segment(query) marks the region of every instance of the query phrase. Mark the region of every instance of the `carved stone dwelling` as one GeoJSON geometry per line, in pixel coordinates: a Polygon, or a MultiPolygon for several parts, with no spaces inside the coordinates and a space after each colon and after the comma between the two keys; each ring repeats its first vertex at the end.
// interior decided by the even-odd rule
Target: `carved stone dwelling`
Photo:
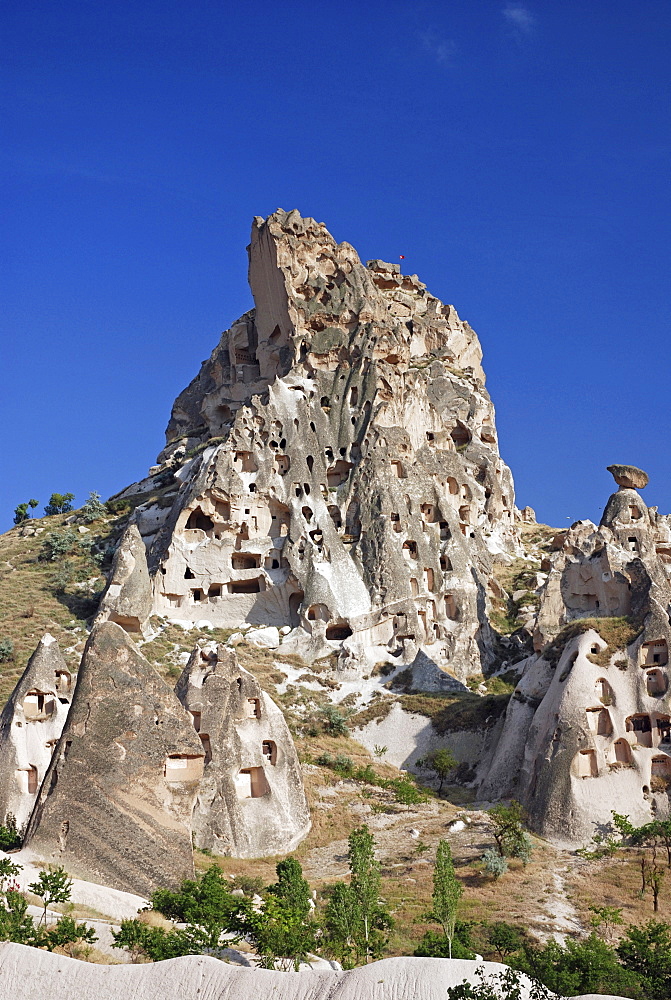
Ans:
{"type": "Polygon", "coordinates": [[[203,772],[204,751],[190,717],[177,698],[118,624],[107,622],[94,626],[83,656],[71,710],[41,790],[27,830],[26,842],[45,859],[66,865],[68,872],[124,890],[146,895],[159,886],[174,887],[193,874],[191,819],[199,782],[203,772]]]}
{"type": "Polygon", "coordinates": [[[73,677],[61,654],[56,640],[47,632],[38,645],[0,716],[0,825],[5,825],[8,816],[13,816],[19,831],[25,828],[68,715],[74,686],[73,677]]]}
{"type": "MultiPolygon", "coordinates": [[[[234,627],[243,622],[292,628],[285,645],[311,658],[338,652],[341,664],[361,669],[391,654],[401,663],[413,663],[421,648],[441,668],[462,679],[494,662],[494,645],[485,610],[493,553],[514,553],[517,547],[512,477],[498,451],[493,407],[485,388],[478,337],[453,309],[429,294],[417,277],[400,275],[398,266],[374,260],[364,266],[349,243],[337,243],[321,223],[281,210],[253,223],[249,275],[256,306],[227,331],[192,383],[177,397],[167,431],[167,444],[151,474],[158,483],[174,482],[161,504],[137,508],[137,525],[148,547],[154,612],[175,619],[234,627]]],[[[129,496],[151,486],[151,480],[130,487],[119,496],[129,496]]]]}
{"type": "Polygon", "coordinates": [[[611,468],[621,488],[610,497],[598,528],[586,520],[572,525],[552,562],[538,614],[534,654],[524,664],[523,675],[511,699],[498,741],[482,767],[479,799],[516,797],[526,806],[537,831],[558,841],[573,844],[587,841],[611,820],[611,810],[628,813],[635,825],[670,816],[668,791],[671,786],[671,696],[669,682],[671,536],[668,519],[646,504],[630,482],[645,486],[648,477],[638,469],[617,466],[611,468]],[[576,625],[588,618],[590,627],[579,633],[576,625]],[[617,642],[618,627],[630,642],[617,642]],[[617,471],[627,468],[629,477],[617,471]]]}
{"type": "Polygon", "coordinates": [[[205,752],[205,771],[199,786],[193,819],[194,843],[215,853],[245,858],[273,855],[293,850],[310,830],[310,819],[298,760],[292,738],[281,711],[261,688],[253,675],[241,667],[234,652],[222,645],[196,648],[176,685],[176,693],[191,715],[205,752]]]}

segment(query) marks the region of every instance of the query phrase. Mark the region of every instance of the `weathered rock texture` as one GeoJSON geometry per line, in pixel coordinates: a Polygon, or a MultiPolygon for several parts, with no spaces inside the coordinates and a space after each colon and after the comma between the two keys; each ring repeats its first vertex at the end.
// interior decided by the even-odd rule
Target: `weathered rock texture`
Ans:
{"type": "Polygon", "coordinates": [[[203,771],[203,750],[188,713],[119,625],[109,622],[95,626],[87,643],[68,720],[46,776],[27,833],[27,842],[44,856],[61,862],[74,874],[124,890],[147,894],[159,886],[173,886],[193,874],[191,818],[199,781],[203,771]]]}
{"type": "Polygon", "coordinates": [[[542,597],[534,640],[537,652],[526,661],[523,675],[511,700],[497,745],[485,768],[478,795],[483,798],[518,797],[527,808],[536,830],[561,842],[586,842],[611,821],[611,809],[628,814],[636,825],[670,815],[668,789],[671,785],[671,699],[669,681],[671,535],[668,519],[647,506],[635,490],[625,485],[610,497],[599,528],[588,522],[576,522],[566,534],[561,550],[554,555],[542,597]]]}
{"type": "Polygon", "coordinates": [[[281,711],[261,688],[252,674],[242,668],[232,650],[221,645],[195,649],[176,687],[176,693],[191,715],[205,750],[205,770],[200,784],[193,818],[194,842],[196,846],[236,857],[260,857],[292,851],[310,830],[310,818],[297,757],[292,738],[281,711]]]}
{"type": "Polygon", "coordinates": [[[172,507],[137,510],[138,526],[149,545],[156,614],[232,627],[244,622],[293,627],[290,644],[309,658],[339,651],[342,666],[374,662],[392,653],[411,664],[422,646],[437,664],[461,678],[490,666],[495,656],[486,614],[486,594],[493,553],[515,550],[513,480],[498,451],[493,407],[485,388],[478,338],[452,307],[431,296],[416,276],[402,276],[397,265],[372,260],[364,267],[349,243],[337,243],[321,223],[280,210],[253,223],[249,275],[256,306],[226,332],[199,374],[176,400],[167,431],[167,445],[152,472],[163,482],[174,473],[178,487],[172,507]]]}
{"type": "MultiPolygon", "coordinates": [[[[475,986],[480,984],[479,971],[484,970],[485,976],[502,974],[507,967],[497,963],[453,959],[401,957],[387,959],[345,972],[329,969],[307,970],[298,975],[255,968],[240,968],[205,955],[197,955],[138,965],[102,966],[4,941],[0,946],[0,987],[4,996],[19,1000],[131,1000],[201,1000],[205,997],[229,1000],[350,1000],[405,998],[409,1000],[444,1000],[448,988],[467,980],[475,986]]],[[[522,976],[522,998],[528,994],[526,977],[522,976]]],[[[594,1000],[593,994],[575,1000],[594,1000]]],[[[618,1000],[605,994],[602,1000],[618,1000]]]]}
{"type": "Polygon", "coordinates": [[[0,717],[0,825],[4,824],[10,815],[14,817],[19,831],[26,826],[39,790],[64,726],[69,711],[72,694],[73,678],[60,652],[57,641],[49,634],[45,634],[31,657],[0,717]]]}
{"type": "Polygon", "coordinates": [[[111,621],[121,625],[127,632],[142,633],[152,610],[152,589],[147,567],[146,550],[142,537],[135,523],[130,523],[122,536],[116,551],[109,581],[101,600],[97,622],[111,621]]]}

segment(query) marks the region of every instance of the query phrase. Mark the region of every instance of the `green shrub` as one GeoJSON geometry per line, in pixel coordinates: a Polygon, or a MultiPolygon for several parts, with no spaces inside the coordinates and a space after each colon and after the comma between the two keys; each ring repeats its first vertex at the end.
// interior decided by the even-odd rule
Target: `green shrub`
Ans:
{"type": "Polygon", "coordinates": [[[0,639],[0,662],[8,662],[12,660],[14,655],[14,644],[12,640],[8,638],[0,639]]]}

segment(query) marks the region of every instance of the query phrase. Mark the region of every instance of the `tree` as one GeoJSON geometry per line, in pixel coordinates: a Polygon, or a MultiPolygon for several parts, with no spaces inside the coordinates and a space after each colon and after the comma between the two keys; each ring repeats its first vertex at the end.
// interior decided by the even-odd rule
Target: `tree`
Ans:
{"type": "Polygon", "coordinates": [[[39,501],[31,498],[28,502],[17,505],[14,511],[14,524],[18,525],[30,519],[30,515],[29,508],[34,509],[39,505],[39,501]]]}
{"type": "Polygon", "coordinates": [[[72,504],[72,500],[74,500],[74,494],[70,493],[61,494],[57,493],[53,493],[48,504],[44,508],[45,515],[49,516],[58,514],[67,513],[73,509],[72,504]]]}
{"type": "Polygon", "coordinates": [[[43,914],[39,921],[46,923],[47,909],[50,904],[67,902],[70,898],[73,883],[62,866],[58,866],[49,871],[42,871],[38,879],[29,885],[29,890],[42,899],[43,909],[43,914]]]}
{"type": "Polygon", "coordinates": [[[452,958],[452,943],[454,936],[458,903],[463,893],[463,887],[455,875],[450,846],[447,840],[441,839],[438,845],[433,876],[432,911],[429,917],[439,923],[448,944],[448,958],[452,958]]]}
{"type": "Polygon", "coordinates": [[[267,889],[266,901],[260,913],[252,909],[247,915],[245,924],[248,929],[247,937],[252,941],[261,959],[262,967],[274,970],[280,962],[280,968],[287,970],[292,968],[297,971],[301,963],[316,946],[316,927],[311,915],[313,906],[308,882],[304,879],[301,866],[295,858],[288,858],[277,865],[276,870],[278,881],[267,889]]]}
{"type": "Polygon", "coordinates": [[[162,889],[154,892],[151,898],[153,908],[168,918],[186,924],[186,943],[190,943],[193,949],[182,954],[192,954],[220,947],[222,935],[239,929],[241,918],[250,909],[248,901],[232,895],[221,870],[217,865],[212,865],[201,877],[194,880],[184,880],[178,892],[162,889]]]}
{"type": "Polygon", "coordinates": [[[81,519],[87,524],[106,516],[108,512],[105,506],[101,501],[100,496],[97,492],[90,492],[87,500],[84,504],[81,510],[81,519]]]}
{"type": "Polygon", "coordinates": [[[523,828],[525,813],[519,802],[512,800],[509,805],[500,804],[487,811],[494,827],[493,834],[498,852],[501,857],[519,857],[526,865],[530,859],[532,847],[530,838],[523,828]]]}
{"type": "MultiPolygon", "coordinates": [[[[451,946],[451,957],[457,959],[472,960],[476,957],[470,931],[471,923],[457,920],[455,924],[454,935],[451,946]]],[[[426,931],[412,955],[418,957],[435,957],[446,958],[450,957],[448,953],[449,943],[442,932],[426,931]]]]}
{"type": "Polygon", "coordinates": [[[621,941],[616,950],[624,968],[639,976],[644,986],[644,995],[651,1000],[666,1000],[671,994],[671,928],[665,923],[651,919],[642,928],[630,927],[621,941]]]}
{"type": "Polygon", "coordinates": [[[408,807],[426,801],[426,794],[420,790],[412,780],[408,777],[391,780],[388,787],[393,789],[396,801],[408,807]]]}
{"type": "Polygon", "coordinates": [[[7,851],[21,847],[22,841],[17,829],[16,818],[12,813],[7,813],[4,825],[0,826],[0,850],[7,851]]]}
{"type": "Polygon", "coordinates": [[[432,771],[439,782],[438,793],[440,796],[445,781],[454,769],[458,766],[458,762],[451,750],[445,747],[431,752],[420,758],[416,762],[416,766],[424,770],[432,771]]]}
{"type": "Polygon", "coordinates": [[[506,955],[509,955],[521,948],[523,943],[523,938],[517,927],[506,922],[500,921],[490,925],[487,930],[487,939],[492,948],[496,951],[502,961],[506,955]]]}
{"type": "Polygon", "coordinates": [[[622,996],[638,996],[640,983],[638,977],[633,971],[622,967],[614,950],[592,932],[587,939],[576,941],[568,939],[564,947],[553,940],[542,946],[534,946],[529,943],[524,944],[522,949],[511,963],[516,968],[537,980],[555,993],[565,997],[591,993],[605,993],[622,996]]]}
{"type": "Polygon", "coordinates": [[[326,931],[326,948],[347,967],[351,967],[357,960],[366,961],[381,957],[387,939],[384,932],[392,926],[391,916],[380,900],[381,876],[379,863],[374,854],[375,844],[366,824],[351,831],[348,841],[349,847],[348,854],[351,877],[350,886],[339,884],[327,890],[329,898],[324,913],[324,927],[326,931]]]}
{"type": "Polygon", "coordinates": [[[622,908],[607,906],[601,906],[591,905],[589,908],[593,915],[590,919],[592,926],[598,931],[600,927],[604,928],[603,935],[606,940],[612,940],[614,933],[615,927],[623,924],[622,908]]]}

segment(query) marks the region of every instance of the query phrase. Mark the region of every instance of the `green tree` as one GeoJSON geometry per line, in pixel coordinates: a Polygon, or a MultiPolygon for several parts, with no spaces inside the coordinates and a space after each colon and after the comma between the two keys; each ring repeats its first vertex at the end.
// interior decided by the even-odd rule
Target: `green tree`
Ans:
{"type": "Polygon", "coordinates": [[[10,889],[0,895],[0,941],[10,941],[27,945],[36,946],[36,933],[33,918],[27,914],[28,902],[21,892],[10,889]]]}
{"type": "Polygon", "coordinates": [[[72,500],[74,500],[74,494],[70,493],[61,494],[57,493],[53,493],[48,504],[44,506],[44,511],[47,516],[71,512],[72,508],[72,500]]]}
{"type": "Polygon", "coordinates": [[[603,926],[603,935],[606,940],[612,940],[615,931],[615,927],[623,924],[622,908],[607,906],[600,906],[592,905],[588,908],[592,914],[590,922],[597,932],[603,926]]]}
{"type": "Polygon", "coordinates": [[[246,925],[249,929],[247,936],[254,944],[263,967],[274,969],[278,967],[287,970],[292,968],[297,971],[301,963],[316,946],[316,926],[312,917],[312,904],[309,883],[304,879],[300,863],[295,858],[289,858],[276,865],[277,883],[268,887],[264,906],[261,913],[251,909],[246,918],[246,925]]]}
{"type": "Polygon", "coordinates": [[[17,505],[14,511],[14,524],[17,525],[21,524],[30,518],[29,508],[34,510],[40,503],[34,499],[30,499],[28,502],[17,505]]]}
{"type": "Polygon", "coordinates": [[[636,974],[619,963],[617,953],[593,933],[587,938],[579,941],[567,940],[565,947],[553,941],[538,947],[526,943],[511,964],[535,979],[554,992],[566,997],[591,993],[605,993],[623,996],[638,996],[641,982],[636,974]]]}
{"type": "Polygon", "coordinates": [[[94,929],[84,923],[77,923],[75,919],[67,914],[59,918],[53,926],[37,935],[36,945],[51,952],[57,947],[68,950],[67,946],[77,943],[92,945],[98,939],[94,929]]]}
{"type": "Polygon", "coordinates": [[[0,860],[0,895],[4,895],[8,883],[10,879],[14,879],[22,870],[20,866],[12,862],[10,858],[6,857],[1,859],[0,860]]]}
{"type": "Polygon", "coordinates": [[[390,914],[380,899],[381,879],[380,866],[375,857],[375,840],[365,824],[350,833],[348,854],[351,877],[349,886],[340,884],[327,890],[328,902],[324,912],[324,928],[326,932],[326,948],[347,967],[351,967],[357,961],[366,961],[381,957],[387,940],[385,933],[393,924],[390,914]]]}
{"type": "Polygon", "coordinates": [[[431,752],[420,758],[416,762],[416,766],[422,769],[432,772],[439,781],[438,794],[441,794],[445,781],[458,765],[458,762],[451,750],[445,747],[431,752]]]}
{"type": "Polygon", "coordinates": [[[48,532],[44,537],[38,558],[42,561],[49,561],[53,562],[72,552],[77,546],[79,542],[79,535],[73,530],[69,528],[63,529],[65,530],[48,532]]]}
{"type": "Polygon", "coordinates": [[[106,506],[101,502],[100,495],[96,492],[90,492],[87,500],[81,509],[81,519],[87,524],[106,516],[108,512],[106,506]]]}
{"type": "Polygon", "coordinates": [[[73,883],[61,865],[49,870],[41,872],[38,879],[28,887],[30,891],[42,899],[43,913],[39,923],[46,923],[47,909],[50,904],[67,902],[70,898],[73,883]]]}
{"type": "Polygon", "coordinates": [[[518,928],[513,925],[503,921],[498,921],[490,925],[486,931],[486,935],[488,942],[497,953],[502,961],[505,956],[509,955],[521,948],[523,943],[523,938],[518,928]]]}
{"type": "Polygon", "coordinates": [[[524,829],[525,813],[519,802],[512,800],[508,805],[500,804],[487,811],[493,825],[493,834],[498,852],[501,857],[519,857],[525,865],[530,859],[532,848],[530,838],[524,829]]]}
{"type": "Polygon", "coordinates": [[[346,716],[334,705],[330,704],[325,706],[320,709],[320,714],[323,725],[326,730],[330,735],[339,736],[344,736],[349,735],[349,730],[346,724],[346,716]]]}
{"type": "Polygon", "coordinates": [[[642,928],[630,927],[616,949],[617,953],[624,968],[639,976],[644,986],[644,996],[650,1000],[666,1000],[671,994],[671,928],[666,923],[651,919],[642,928]]]}
{"type": "Polygon", "coordinates": [[[451,958],[470,960],[475,958],[474,945],[471,937],[470,922],[456,920],[453,939],[450,945],[442,932],[426,931],[413,953],[417,957],[434,957],[449,958],[448,948],[451,949],[451,958]]]}
{"type": "Polygon", "coordinates": [[[409,777],[395,779],[390,781],[388,786],[394,791],[395,800],[401,804],[409,807],[426,801],[426,793],[422,792],[409,777]]]}
{"type": "Polygon", "coordinates": [[[175,947],[188,946],[193,950],[180,952],[184,954],[193,954],[220,947],[223,934],[238,931],[244,916],[250,908],[249,901],[233,896],[221,870],[217,865],[212,865],[201,877],[194,880],[184,880],[178,892],[161,889],[153,893],[151,900],[153,908],[166,917],[187,925],[182,936],[182,943],[175,947]]]}
{"type": "Polygon", "coordinates": [[[463,887],[457,878],[454,869],[450,846],[447,840],[441,839],[437,848],[435,865],[433,875],[432,909],[430,917],[440,925],[448,945],[448,958],[452,958],[452,943],[454,936],[458,904],[463,894],[463,887]]]}

